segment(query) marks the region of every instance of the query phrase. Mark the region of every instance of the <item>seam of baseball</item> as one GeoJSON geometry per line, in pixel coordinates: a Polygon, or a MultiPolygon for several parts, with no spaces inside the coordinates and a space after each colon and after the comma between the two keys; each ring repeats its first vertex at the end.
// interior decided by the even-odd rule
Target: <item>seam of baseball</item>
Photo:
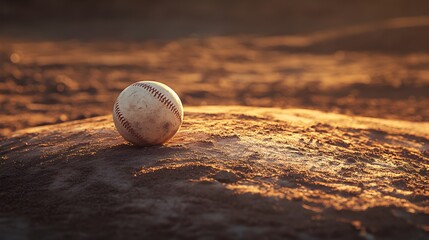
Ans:
{"type": "Polygon", "coordinates": [[[115,111],[117,118],[122,126],[135,138],[143,143],[146,142],[132,127],[120,110],[118,101],[116,101],[115,104],[115,111]]]}
{"type": "Polygon", "coordinates": [[[139,83],[134,83],[133,86],[141,87],[150,93],[156,98],[164,105],[165,105],[167,109],[168,109],[177,117],[180,122],[182,122],[181,114],[172,101],[169,99],[163,94],[155,88],[147,84],[137,82],[139,83]]]}

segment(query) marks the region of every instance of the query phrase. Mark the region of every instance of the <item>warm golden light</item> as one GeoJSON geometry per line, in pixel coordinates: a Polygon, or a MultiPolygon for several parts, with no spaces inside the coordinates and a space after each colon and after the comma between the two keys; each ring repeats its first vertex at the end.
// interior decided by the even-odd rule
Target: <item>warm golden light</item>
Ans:
{"type": "Polygon", "coordinates": [[[429,239],[429,0],[337,1],[244,0],[226,1],[200,0],[172,1],[130,0],[76,1],[2,0],[0,15],[0,239],[255,239],[429,239]]]}

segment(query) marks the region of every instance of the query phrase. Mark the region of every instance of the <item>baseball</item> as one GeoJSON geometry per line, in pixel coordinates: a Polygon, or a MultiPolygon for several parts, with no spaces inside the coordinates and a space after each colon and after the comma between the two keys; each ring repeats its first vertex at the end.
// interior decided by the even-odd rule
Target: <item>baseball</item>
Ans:
{"type": "Polygon", "coordinates": [[[139,146],[146,146],[159,145],[165,143],[175,135],[181,126],[183,119],[183,107],[180,99],[176,93],[169,87],[161,83],[153,81],[140,81],[129,86],[122,91],[115,102],[113,109],[113,118],[115,126],[118,131],[123,138],[132,143],[139,146]]]}

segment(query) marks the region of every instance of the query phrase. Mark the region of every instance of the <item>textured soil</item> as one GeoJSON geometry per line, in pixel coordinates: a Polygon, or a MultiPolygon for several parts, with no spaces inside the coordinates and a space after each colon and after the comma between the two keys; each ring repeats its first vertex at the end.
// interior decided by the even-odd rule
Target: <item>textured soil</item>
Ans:
{"type": "Polygon", "coordinates": [[[0,212],[1,232],[5,238],[108,238],[145,239],[163,237],[173,239],[205,238],[232,239],[423,239],[429,238],[428,168],[429,152],[429,124],[404,121],[357,117],[309,110],[291,109],[213,106],[209,107],[187,107],[183,129],[165,146],[137,148],[125,142],[115,130],[110,116],[106,116],[19,131],[0,144],[0,200],[3,204],[0,212]]]}
{"type": "MultiPolygon", "coordinates": [[[[6,136],[17,129],[109,114],[116,96],[128,85],[140,80],[153,80],[163,82],[176,90],[185,105],[238,105],[291,108],[307,108],[353,115],[421,121],[429,121],[429,54],[411,52],[404,54],[355,51],[337,51],[325,53],[314,53],[312,41],[340,42],[344,44],[344,37],[338,36],[336,41],[328,38],[333,34],[329,32],[299,38],[289,37],[213,37],[201,39],[189,38],[169,41],[123,42],[86,42],[82,41],[28,42],[4,40],[0,46],[0,126],[0,135],[6,136]],[[311,44],[307,47],[295,46],[284,48],[288,44],[311,44]]],[[[348,42],[352,46],[361,46],[353,40],[348,42]]],[[[429,26],[429,19],[422,20],[429,26]]],[[[421,30],[409,30],[410,34],[421,30]]],[[[370,44],[367,48],[376,47],[370,44]]]]}

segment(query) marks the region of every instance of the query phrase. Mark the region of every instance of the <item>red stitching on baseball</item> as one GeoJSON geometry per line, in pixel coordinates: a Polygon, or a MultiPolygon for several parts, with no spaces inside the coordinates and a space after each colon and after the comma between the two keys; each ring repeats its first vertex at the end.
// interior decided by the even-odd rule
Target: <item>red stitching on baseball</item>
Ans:
{"type": "Polygon", "coordinates": [[[131,86],[135,86],[140,87],[146,90],[152,94],[155,97],[171,111],[172,111],[175,116],[181,121],[181,115],[179,111],[171,100],[168,99],[168,98],[155,88],[147,84],[137,82],[139,83],[135,83],[131,86]]]}
{"type": "Polygon", "coordinates": [[[147,142],[135,131],[134,130],[131,125],[126,119],[123,115],[120,110],[118,101],[115,102],[115,107],[114,107],[117,118],[121,124],[131,135],[137,139],[142,143],[143,143],[147,142]]]}

